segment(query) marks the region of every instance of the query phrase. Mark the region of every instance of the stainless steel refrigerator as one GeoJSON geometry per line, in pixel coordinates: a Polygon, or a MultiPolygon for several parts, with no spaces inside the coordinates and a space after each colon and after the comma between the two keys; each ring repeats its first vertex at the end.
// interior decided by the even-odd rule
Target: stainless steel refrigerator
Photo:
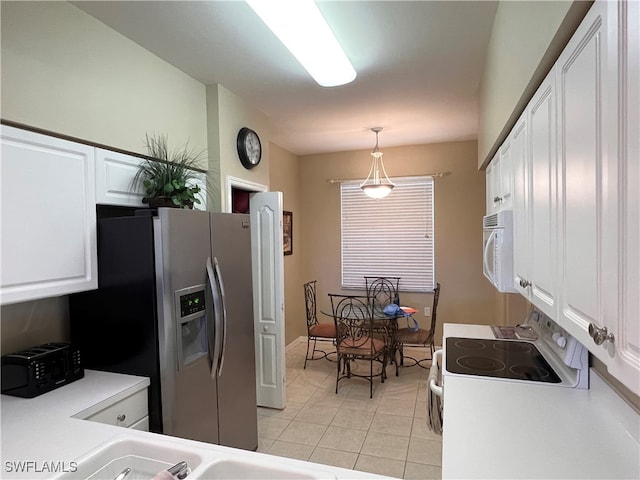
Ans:
{"type": "Polygon", "coordinates": [[[151,380],[149,395],[150,431],[249,450],[257,449],[257,424],[250,225],[249,216],[167,208],[135,211],[98,206],[98,290],[70,295],[71,341],[80,348],[86,368],[148,376],[151,380]]]}

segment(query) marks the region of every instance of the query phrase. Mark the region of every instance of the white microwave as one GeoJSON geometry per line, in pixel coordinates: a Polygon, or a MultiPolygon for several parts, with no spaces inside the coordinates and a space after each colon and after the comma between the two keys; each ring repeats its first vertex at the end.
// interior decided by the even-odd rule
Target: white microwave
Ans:
{"type": "Polygon", "coordinates": [[[513,247],[513,214],[511,210],[503,210],[494,214],[483,217],[483,272],[485,276],[494,286],[499,292],[508,293],[516,292],[513,259],[514,252],[513,247]]]}

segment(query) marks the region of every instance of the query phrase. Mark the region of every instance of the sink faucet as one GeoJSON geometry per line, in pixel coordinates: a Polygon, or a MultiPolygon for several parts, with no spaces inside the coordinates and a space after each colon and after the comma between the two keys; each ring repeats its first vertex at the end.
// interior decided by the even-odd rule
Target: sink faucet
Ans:
{"type": "Polygon", "coordinates": [[[187,462],[182,461],[166,470],[173,476],[181,480],[185,478],[190,473],[188,467],[187,462]]]}

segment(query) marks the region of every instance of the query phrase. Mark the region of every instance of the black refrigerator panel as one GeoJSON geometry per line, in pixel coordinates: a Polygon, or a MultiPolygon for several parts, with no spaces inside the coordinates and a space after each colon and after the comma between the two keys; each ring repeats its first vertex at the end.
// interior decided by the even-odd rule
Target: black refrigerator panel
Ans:
{"type": "Polygon", "coordinates": [[[99,290],[70,295],[71,342],[80,348],[86,368],[105,371],[150,377],[149,400],[150,431],[161,433],[163,429],[162,420],[158,339],[157,309],[153,228],[153,218],[149,215],[99,219],[97,231],[98,239],[98,268],[99,290]]]}

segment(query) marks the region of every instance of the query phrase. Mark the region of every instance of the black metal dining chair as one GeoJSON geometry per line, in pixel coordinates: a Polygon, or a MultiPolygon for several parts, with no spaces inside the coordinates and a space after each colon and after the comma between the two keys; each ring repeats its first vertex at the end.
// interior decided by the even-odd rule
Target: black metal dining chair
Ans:
{"type": "Polygon", "coordinates": [[[336,334],[334,323],[324,322],[319,322],[317,315],[316,291],[317,285],[317,281],[313,280],[304,284],[305,305],[306,311],[307,335],[307,352],[305,356],[304,369],[306,369],[307,361],[325,358],[331,353],[335,352],[335,348],[328,351],[317,348],[317,342],[331,342],[332,346],[335,346],[336,334]],[[313,347],[310,346],[313,342],[313,347]]]}
{"type": "Polygon", "coordinates": [[[345,378],[358,377],[367,379],[370,385],[370,399],[373,395],[373,378],[380,376],[382,384],[385,380],[386,354],[386,345],[384,340],[375,334],[373,314],[367,296],[348,296],[333,294],[329,294],[331,302],[336,332],[336,349],[338,358],[337,365],[336,388],[334,392],[338,393],[339,382],[345,378]],[[368,363],[368,368],[366,372],[352,369],[352,362],[362,361],[363,365],[368,363]],[[380,371],[374,371],[374,363],[379,363],[381,367],[380,371]]]}
{"type": "Polygon", "coordinates": [[[387,305],[394,303],[399,305],[399,284],[401,277],[366,276],[365,277],[366,295],[372,302],[376,308],[382,308],[387,305]]]}
{"type": "MultiPolygon", "coordinates": [[[[376,317],[384,316],[384,308],[391,304],[395,304],[399,306],[399,285],[401,277],[365,276],[366,295],[376,317]]],[[[396,367],[396,376],[398,376],[398,365],[395,359],[395,353],[397,349],[394,339],[397,328],[397,322],[384,320],[382,321],[374,321],[374,331],[382,336],[386,341],[385,349],[387,358],[387,364],[394,363],[396,367]]]]}
{"type": "Polygon", "coordinates": [[[400,365],[403,366],[406,359],[410,360],[414,363],[405,366],[413,366],[417,365],[428,370],[433,359],[434,347],[434,339],[436,324],[436,317],[440,291],[440,283],[436,283],[434,291],[431,315],[431,324],[429,329],[420,329],[415,330],[407,328],[399,328],[395,334],[395,343],[394,358],[395,356],[395,351],[399,351],[400,355],[400,365]],[[404,345],[429,347],[430,357],[419,360],[413,357],[404,355],[404,345]],[[425,361],[429,361],[429,366],[422,365],[425,361]]]}

